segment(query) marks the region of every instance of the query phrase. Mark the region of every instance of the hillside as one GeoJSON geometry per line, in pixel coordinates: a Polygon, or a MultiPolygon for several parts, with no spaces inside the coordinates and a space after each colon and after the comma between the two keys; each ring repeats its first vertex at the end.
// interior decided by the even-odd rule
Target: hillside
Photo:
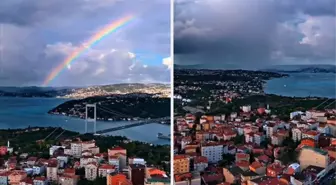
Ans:
{"type": "Polygon", "coordinates": [[[9,97],[46,97],[50,98],[54,97],[79,99],[84,98],[96,96],[103,96],[119,94],[142,93],[156,95],[160,97],[169,97],[170,93],[170,86],[165,84],[148,84],[132,83],[128,84],[124,83],[125,84],[117,84],[96,86],[82,87],[78,88],[70,87],[38,87],[34,86],[22,87],[0,87],[0,96],[9,97]]]}
{"type": "Polygon", "coordinates": [[[126,94],[139,93],[150,94],[154,95],[155,94],[160,97],[169,97],[170,93],[170,87],[169,85],[161,84],[145,84],[135,83],[132,83],[128,84],[117,84],[109,85],[97,86],[93,86],[84,88],[72,89],[74,90],[70,93],[61,97],[68,98],[83,98],[97,96],[105,96],[119,94],[126,94]]]}
{"type": "MultiPolygon", "coordinates": [[[[157,118],[170,116],[170,98],[161,98],[146,94],[127,94],[123,95],[118,95],[102,96],[90,97],[82,99],[68,101],[54,108],[48,112],[49,114],[62,115],[74,117],[85,118],[85,104],[97,104],[97,118],[100,120],[107,120],[111,119],[115,120],[131,118],[157,118]],[[117,116],[115,112],[118,114],[117,116]]],[[[93,116],[93,111],[89,108],[89,117],[93,116]]]]}

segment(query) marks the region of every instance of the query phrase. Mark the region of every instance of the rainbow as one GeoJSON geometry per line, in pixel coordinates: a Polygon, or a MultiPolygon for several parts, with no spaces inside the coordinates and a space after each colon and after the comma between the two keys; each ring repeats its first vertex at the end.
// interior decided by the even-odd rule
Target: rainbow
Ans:
{"type": "Polygon", "coordinates": [[[117,29],[122,27],[126,25],[134,19],[134,16],[130,15],[122,18],[107,25],[99,31],[92,36],[91,37],[88,41],[83,44],[69,55],[62,63],[52,70],[52,71],[43,82],[43,86],[47,85],[53,80],[68,66],[75,60],[79,57],[88,49],[97,43],[110,34],[116,31],[117,29]]]}

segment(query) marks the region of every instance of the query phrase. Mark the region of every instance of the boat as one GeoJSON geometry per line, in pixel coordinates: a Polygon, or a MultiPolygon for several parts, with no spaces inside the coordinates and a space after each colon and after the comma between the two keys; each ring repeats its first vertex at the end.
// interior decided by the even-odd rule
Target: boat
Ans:
{"type": "Polygon", "coordinates": [[[158,133],[157,136],[159,139],[165,139],[170,140],[170,134],[168,134],[168,136],[161,133],[158,133]]]}

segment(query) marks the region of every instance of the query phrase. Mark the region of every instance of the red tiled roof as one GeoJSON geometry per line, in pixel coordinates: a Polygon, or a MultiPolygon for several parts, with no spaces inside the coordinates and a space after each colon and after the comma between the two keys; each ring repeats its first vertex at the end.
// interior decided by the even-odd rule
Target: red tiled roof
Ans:
{"type": "Polygon", "coordinates": [[[255,161],[249,166],[252,168],[257,169],[263,166],[260,162],[256,161],[255,161]]]}
{"type": "Polygon", "coordinates": [[[223,175],[222,174],[218,174],[214,173],[216,174],[205,174],[202,176],[204,181],[207,183],[209,182],[218,181],[223,179],[223,175]]]}
{"type": "Polygon", "coordinates": [[[248,161],[244,160],[242,161],[235,162],[237,163],[235,164],[239,167],[249,167],[250,163],[248,161]]]}
{"type": "Polygon", "coordinates": [[[112,156],[107,157],[110,159],[118,159],[119,157],[114,155],[112,156]]]}
{"type": "Polygon", "coordinates": [[[253,182],[259,185],[287,185],[286,183],[275,177],[271,177],[265,176],[263,177],[251,180],[253,182]]]}
{"type": "Polygon", "coordinates": [[[115,167],[116,166],[107,164],[103,164],[98,168],[100,169],[104,169],[108,170],[111,169],[115,169],[115,167]]]}
{"type": "Polygon", "coordinates": [[[33,180],[41,181],[45,181],[47,179],[44,177],[37,177],[33,180]]]}
{"type": "Polygon", "coordinates": [[[115,147],[108,150],[126,150],[124,148],[117,146],[119,147],[115,147]]]}
{"type": "Polygon", "coordinates": [[[75,173],[75,169],[73,168],[66,168],[65,170],[64,168],[64,173],[75,173]]]}
{"type": "Polygon", "coordinates": [[[249,154],[241,153],[236,153],[236,157],[239,158],[248,158],[249,156],[249,154]]]}
{"type": "Polygon", "coordinates": [[[27,184],[33,184],[33,180],[30,178],[26,178],[20,181],[23,182],[27,184]]]}
{"type": "Polygon", "coordinates": [[[276,173],[280,173],[284,170],[284,166],[282,166],[276,163],[272,163],[274,164],[270,164],[267,168],[267,169],[275,171],[276,173]]]}
{"type": "Polygon", "coordinates": [[[258,157],[257,156],[258,160],[263,161],[268,161],[271,159],[266,155],[262,155],[258,157]]]}
{"type": "Polygon", "coordinates": [[[196,156],[194,159],[194,163],[198,164],[199,163],[208,163],[208,161],[207,157],[201,156],[196,156]]]}
{"type": "Polygon", "coordinates": [[[318,131],[310,130],[306,132],[305,133],[305,134],[315,136],[319,134],[319,132],[318,131]]]}
{"type": "Polygon", "coordinates": [[[174,155],[174,160],[186,159],[188,157],[185,155],[174,155]]]}

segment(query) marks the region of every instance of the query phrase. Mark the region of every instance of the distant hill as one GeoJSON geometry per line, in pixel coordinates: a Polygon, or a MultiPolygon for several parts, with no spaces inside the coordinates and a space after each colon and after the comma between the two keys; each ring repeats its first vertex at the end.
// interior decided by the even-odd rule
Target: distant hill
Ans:
{"type": "Polygon", "coordinates": [[[265,71],[275,72],[292,73],[336,73],[336,66],[334,65],[320,65],[314,64],[316,65],[279,65],[270,67],[266,69],[262,69],[265,71]]]}
{"type": "Polygon", "coordinates": [[[247,68],[242,68],[236,65],[232,64],[224,64],[220,65],[216,64],[202,64],[186,65],[182,65],[174,64],[174,69],[202,69],[219,70],[232,70],[245,69],[247,68]]]}
{"type": "Polygon", "coordinates": [[[60,88],[42,87],[30,86],[32,87],[0,87],[0,96],[13,97],[52,97],[61,96],[70,93],[71,89],[60,88]]]}
{"type": "Polygon", "coordinates": [[[83,98],[95,96],[104,96],[114,94],[130,94],[134,93],[155,94],[166,97],[170,95],[170,85],[164,84],[152,83],[152,84],[130,83],[125,83],[121,84],[104,85],[98,86],[93,86],[82,88],[73,89],[72,92],[62,97],[69,98],[83,98]]]}
{"type": "Polygon", "coordinates": [[[120,94],[139,93],[158,94],[163,93],[167,95],[170,91],[170,85],[164,84],[152,83],[154,84],[129,83],[122,83],[124,84],[101,85],[85,87],[80,88],[66,87],[39,87],[35,86],[25,87],[0,87],[0,96],[19,97],[53,97],[76,98],[83,98],[95,96],[102,96],[112,94],[120,94]]]}

